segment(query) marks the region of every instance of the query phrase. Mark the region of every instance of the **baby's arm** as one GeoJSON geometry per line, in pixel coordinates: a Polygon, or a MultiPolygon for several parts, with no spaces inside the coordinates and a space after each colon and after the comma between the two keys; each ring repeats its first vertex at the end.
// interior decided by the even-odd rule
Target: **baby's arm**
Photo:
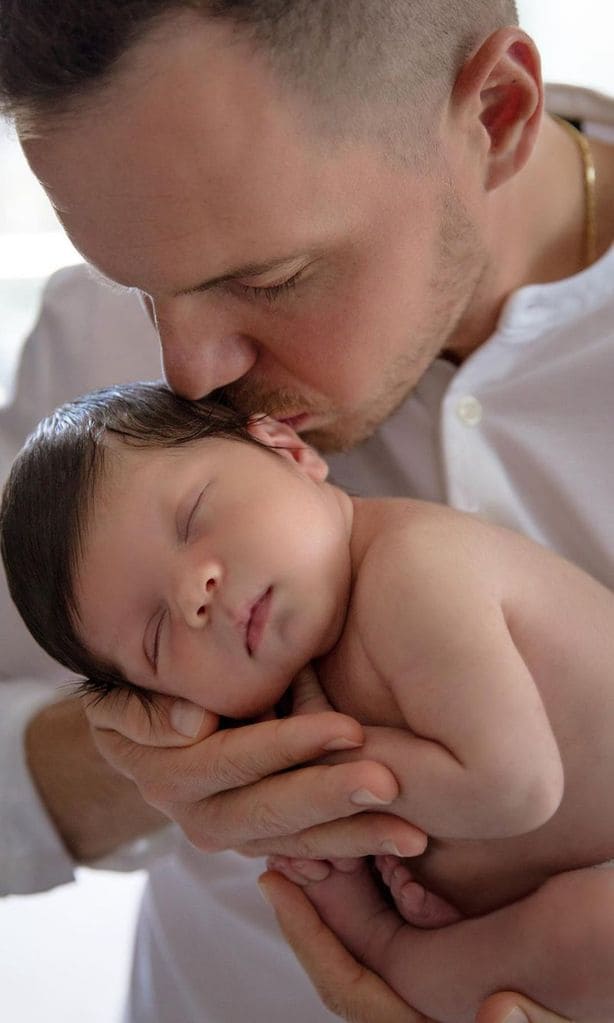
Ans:
{"type": "Polygon", "coordinates": [[[477,523],[451,523],[436,516],[432,526],[427,517],[394,541],[383,542],[366,561],[357,586],[356,623],[367,655],[387,684],[408,725],[407,729],[369,728],[367,744],[361,753],[389,765],[402,786],[395,810],[433,836],[445,838],[496,838],[523,833],[539,827],[554,814],[562,797],[564,781],[560,753],[536,684],[511,636],[503,609],[501,567],[493,555],[492,538],[484,554],[480,547],[481,526],[477,523]]]}
{"type": "Polygon", "coordinates": [[[379,975],[413,1008],[440,1023],[473,1023],[480,1004],[494,991],[513,989],[563,1015],[585,1023],[611,1023],[614,1000],[614,869],[585,869],[559,874],[529,896],[494,912],[436,930],[424,931],[406,925],[383,899],[364,860],[340,861],[324,880],[313,883],[298,873],[295,862],[275,858],[270,865],[301,885],[321,917],[358,961],[379,975]]]}

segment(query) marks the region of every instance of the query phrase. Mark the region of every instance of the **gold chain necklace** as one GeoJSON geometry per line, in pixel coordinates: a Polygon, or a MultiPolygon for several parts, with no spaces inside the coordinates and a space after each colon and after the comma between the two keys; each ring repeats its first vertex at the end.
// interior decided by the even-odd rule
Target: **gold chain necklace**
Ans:
{"type": "Polygon", "coordinates": [[[571,123],[558,115],[554,115],[556,121],[560,123],[574,140],[581,157],[583,168],[584,202],[585,210],[584,249],[583,269],[588,268],[596,259],[596,197],[595,193],[596,175],[595,166],[590,146],[586,136],[571,123]]]}

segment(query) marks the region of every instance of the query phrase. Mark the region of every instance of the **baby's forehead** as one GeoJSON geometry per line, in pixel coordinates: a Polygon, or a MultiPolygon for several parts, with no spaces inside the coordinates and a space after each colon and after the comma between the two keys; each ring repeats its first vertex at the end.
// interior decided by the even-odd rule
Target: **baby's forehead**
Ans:
{"type": "Polygon", "coordinates": [[[184,470],[189,473],[191,466],[206,469],[209,457],[214,462],[216,474],[232,471],[235,453],[243,462],[246,455],[257,458],[262,453],[279,461],[283,461],[275,448],[247,435],[241,436],[213,434],[178,440],[169,439],[166,444],[163,439],[156,438],[150,443],[141,436],[136,437],[109,429],[101,435],[97,445],[95,478],[89,497],[93,499],[94,507],[127,489],[138,479],[147,479],[147,485],[165,487],[175,470],[180,473],[184,470]]]}
{"type": "MultiPolygon", "coordinates": [[[[143,471],[162,465],[163,472],[173,470],[173,464],[178,468],[192,463],[202,465],[206,460],[208,453],[212,455],[224,445],[226,460],[234,445],[238,448],[246,446],[239,439],[217,436],[196,437],[186,441],[163,443],[155,440],[151,443],[110,430],[104,433],[99,440],[94,485],[94,496],[103,498],[105,494],[115,493],[143,471]]],[[[160,483],[168,478],[161,475],[160,483]]]]}
{"type": "Polygon", "coordinates": [[[150,458],[151,447],[143,445],[139,446],[129,444],[120,436],[107,431],[98,439],[89,479],[83,491],[82,523],[83,541],[87,539],[96,518],[103,512],[109,508],[112,503],[125,489],[130,480],[134,478],[139,469],[147,464],[150,458]]]}

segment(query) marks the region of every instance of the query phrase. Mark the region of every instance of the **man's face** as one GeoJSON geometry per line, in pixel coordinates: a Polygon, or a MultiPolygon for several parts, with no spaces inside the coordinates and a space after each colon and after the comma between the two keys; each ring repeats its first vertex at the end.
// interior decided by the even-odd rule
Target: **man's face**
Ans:
{"type": "Polygon", "coordinates": [[[350,447],[371,432],[401,402],[461,322],[485,265],[472,225],[438,163],[427,176],[386,156],[365,141],[333,142],[315,133],[307,102],[283,90],[262,59],[231,38],[227,26],[189,19],[164,39],[151,35],[131,55],[108,92],[24,147],[33,168],[47,188],[62,221],[78,249],[104,275],[149,297],[156,313],[167,380],[178,392],[195,398],[227,384],[236,403],[251,410],[265,409],[291,421],[309,440],[324,449],[350,447]]]}
{"type": "Polygon", "coordinates": [[[349,589],[351,511],[348,497],[321,482],[315,453],[304,462],[242,441],[212,438],[176,448],[150,449],[111,442],[102,479],[84,539],[75,591],[81,640],[96,657],[115,666],[133,683],[145,689],[188,699],[222,716],[251,717],[273,707],[300,668],[335,644],[343,624],[349,589]]]}

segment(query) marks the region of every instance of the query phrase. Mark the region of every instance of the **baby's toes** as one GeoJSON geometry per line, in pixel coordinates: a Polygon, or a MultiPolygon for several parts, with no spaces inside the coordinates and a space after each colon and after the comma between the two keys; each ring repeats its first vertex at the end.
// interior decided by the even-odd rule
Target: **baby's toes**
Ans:
{"type": "Polygon", "coordinates": [[[427,929],[439,928],[463,918],[456,908],[441,897],[430,891],[416,881],[407,860],[391,855],[380,855],[375,857],[375,864],[384,882],[389,889],[399,914],[411,925],[427,929]]]}
{"type": "Polygon", "coordinates": [[[385,885],[389,888],[391,887],[393,874],[396,868],[403,865],[403,860],[396,856],[392,855],[378,855],[374,857],[376,867],[380,874],[385,885]]]}
{"type": "Polygon", "coordinates": [[[298,859],[280,856],[270,856],[267,861],[267,867],[282,874],[289,880],[302,887],[314,882],[322,881],[330,875],[330,867],[327,861],[298,859]]]}

